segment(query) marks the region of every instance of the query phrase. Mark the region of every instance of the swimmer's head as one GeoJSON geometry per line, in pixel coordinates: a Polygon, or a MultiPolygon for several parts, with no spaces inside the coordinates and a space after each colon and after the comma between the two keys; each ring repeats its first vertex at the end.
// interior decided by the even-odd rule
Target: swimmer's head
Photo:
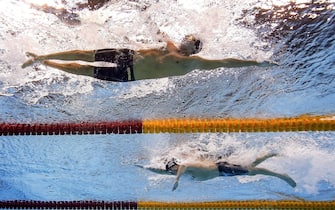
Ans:
{"type": "Polygon", "coordinates": [[[179,166],[179,164],[178,164],[176,159],[174,158],[170,159],[172,160],[167,161],[165,167],[166,167],[166,171],[170,173],[175,174],[177,173],[179,166]]]}
{"type": "Polygon", "coordinates": [[[182,41],[182,42],[179,48],[181,54],[187,56],[198,53],[200,52],[202,48],[202,44],[201,40],[197,38],[193,35],[186,35],[182,41]]]}

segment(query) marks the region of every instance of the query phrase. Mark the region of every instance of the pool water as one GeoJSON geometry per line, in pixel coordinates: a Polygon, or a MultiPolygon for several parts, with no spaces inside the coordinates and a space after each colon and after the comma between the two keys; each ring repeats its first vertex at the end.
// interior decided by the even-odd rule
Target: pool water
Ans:
{"type": "MultiPolygon", "coordinates": [[[[202,1],[112,1],[97,9],[73,9],[80,1],[47,1],[48,6],[73,12],[74,22],[69,22],[50,12],[37,9],[30,4],[43,5],[42,1],[9,1],[0,4],[0,121],[12,123],[96,122],[103,121],[181,117],[264,118],[300,116],[304,114],[334,116],[335,110],[335,31],[334,1],[323,1],[319,3],[279,1],[202,1]],[[69,74],[41,65],[23,69],[19,66],[26,60],[25,52],[30,51],[40,54],[76,49],[96,49],[110,47],[139,49],[165,46],[161,41],[163,31],[175,42],[179,43],[185,34],[195,33],[204,40],[204,47],[199,56],[212,59],[231,58],[277,62],[277,66],[265,67],[219,68],[208,71],[196,70],[181,76],[124,83],[101,81],[91,78],[69,74]]],[[[264,199],[334,200],[335,194],[335,137],[334,132],[279,132],[275,133],[214,133],[170,134],[102,135],[36,136],[0,136],[0,200],[127,200],[194,201],[264,199]],[[189,176],[182,176],[178,189],[172,192],[175,176],[156,174],[135,165],[164,167],[164,159],[171,157],[181,158],[187,156],[214,158],[222,156],[230,162],[238,164],[248,164],[258,157],[272,152],[278,155],[263,162],[260,166],[281,173],[286,173],[297,182],[297,188],[292,188],[280,179],[264,176],[219,177],[205,181],[198,181],[189,176]]]]}

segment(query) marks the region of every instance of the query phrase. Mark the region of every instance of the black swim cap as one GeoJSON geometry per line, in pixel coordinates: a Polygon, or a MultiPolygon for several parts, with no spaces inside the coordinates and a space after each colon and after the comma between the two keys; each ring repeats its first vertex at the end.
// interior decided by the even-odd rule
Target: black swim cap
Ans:
{"type": "Polygon", "coordinates": [[[170,172],[168,173],[173,173],[173,174],[177,173],[179,166],[179,165],[176,160],[177,159],[173,158],[167,162],[165,168],[166,166],[166,171],[170,172]]]}

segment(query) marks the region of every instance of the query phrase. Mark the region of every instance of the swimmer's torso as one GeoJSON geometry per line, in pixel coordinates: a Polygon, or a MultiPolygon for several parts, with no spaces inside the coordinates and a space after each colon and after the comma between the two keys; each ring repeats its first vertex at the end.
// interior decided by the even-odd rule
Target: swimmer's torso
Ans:
{"type": "Polygon", "coordinates": [[[231,164],[227,162],[221,162],[217,163],[217,168],[220,175],[221,176],[231,176],[240,175],[244,175],[248,174],[249,170],[245,168],[240,165],[231,164]]]}
{"type": "Polygon", "coordinates": [[[137,55],[135,55],[134,66],[135,80],[146,79],[161,78],[165,77],[185,75],[185,74],[190,72],[195,69],[199,67],[199,61],[192,59],[183,59],[169,54],[169,52],[165,50],[153,49],[155,50],[138,51],[137,55]]]}
{"type": "Polygon", "coordinates": [[[198,180],[206,180],[217,177],[218,176],[228,176],[245,175],[249,173],[248,169],[240,165],[231,164],[227,162],[220,162],[216,163],[210,162],[203,162],[199,163],[192,164],[189,165],[186,170],[185,173],[190,174],[190,175],[198,180]]]}
{"type": "Polygon", "coordinates": [[[217,167],[216,164],[211,161],[207,161],[201,160],[203,161],[191,163],[187,164],[187,169],[186,167],[185,173],[190,175],[195,179],[201,181],[211,179],[216,177],[219,176],[219,172],[217,167]]]}

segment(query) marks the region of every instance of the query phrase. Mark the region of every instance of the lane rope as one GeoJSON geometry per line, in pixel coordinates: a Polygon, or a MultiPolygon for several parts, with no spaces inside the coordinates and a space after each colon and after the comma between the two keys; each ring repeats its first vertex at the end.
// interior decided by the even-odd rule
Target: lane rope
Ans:
{"type": "Polygon", "coordinates": [[[279,201],[259,200],[252,200],[248,201],[228,201],[206,202],[138,202],[138,209],[211,209],[209,210],[216,209],[334,209],[335,205],[335,201],[297,201],[283,200],[279,201]]]}
{"type": "Polygon", "coordinates": [[[190,133],[213,132],[288,132],[311,131],[335,131],[335,117],[317,116],[301,116],[299,117],[287,118],[257,119],[234,119],[230,118],[226,119],[219,118],[215,119],[186,119],[182,118],[168,119],[140,120],[105,122],[60,123],[47,123],[43,124],[37,123],[28,124],[20,123],[0,123],[0,136],[15,135],[71,135],[100,134],[126,134],[149,133],[190,133]]]}
{"type": "Polygon", "coordinates": [[[143,133],[159,133],[163,132],[174,133],[187,133],[210,132],[269,132],[314,131],[335,131],[335,118],[330,117],[303,116],[299,117],[291,118],[256,119],[178,119],[156,120],[145,120],[143,123],[143,133]]]}
{"type": "Polygon", "coordinates": [[[200,209],[204,210],[209,209],[278,209],[335,209],[335,201],[303,201],[281,200],[276,201],[262,200],[234,201],[224,201],[202,202],[164,202],[142,201],[33,201],[11,200],[9,201],[0,201],[0,208],[3,209],[138,209],[142,210],[171,209],[177,210],[180,209],[200,209]]]}

